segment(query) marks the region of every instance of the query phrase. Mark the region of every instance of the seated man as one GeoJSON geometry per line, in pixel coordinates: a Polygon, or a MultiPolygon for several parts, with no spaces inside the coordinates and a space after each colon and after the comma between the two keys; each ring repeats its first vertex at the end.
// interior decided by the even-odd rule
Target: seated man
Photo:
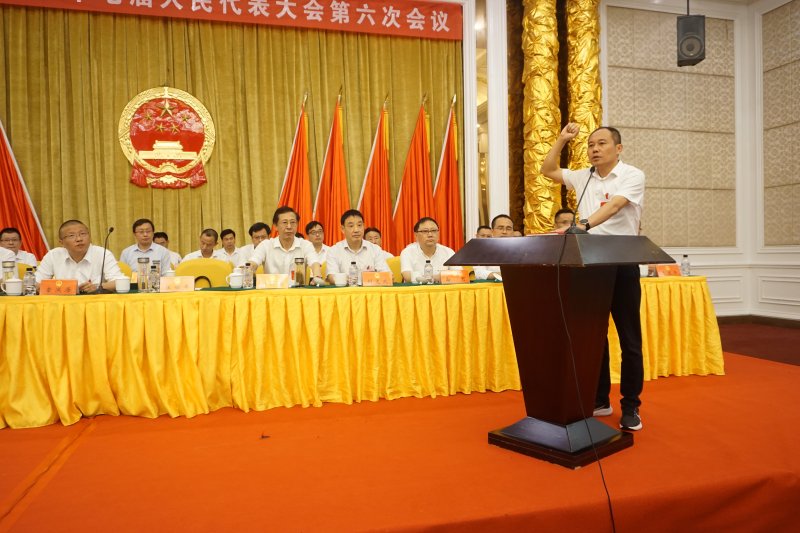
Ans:
{"type": "Polygon", "coordinates": [[[318,285],[324,284],[321,275],[321,264],[312,244],[307,240],[296,237],[299,220],[299,216],[292,207],[282,206],[275,211],[273,218],[273,225],[278,229],[278,236],[261,242],[256,248],[249,259],[251,263],[264,265],[264,273],[291,274],[296,258],[303,258],[307,266],[311,266],[312,274],[311,284],[318,285]]]}
{"type": "Polygon", "coordinates": [[[0,261],[16,261],[16,257],[12,251],[7,249],[3,247],[0,247],[0,261]]]}
{"type": "MultiPolygon", "coordinates": [[[[11,227],[7,227],[0,230],[0,246],[4,249],[11,251],[14,255],[13,259],[17,262],[31,266],[37,266],[38,262],[35,256],[27,251],[21,250],[21,234],[17,228],[11,227]]],[[[3,260],[13,260],[6,254],[1,254],[3,260]]]]}
{"type": "Polygon", "coordinates": [[[251,238],[251,243],[243,246],[239,250],[239,264],[234,266],[241,266],[251,258],[255,249],[261,242],[269,238],[270,229],[268,225],[263,222],[256,222],[249,228],[248,232],[251,238]]]}
{"type": "Polygon", "coordinates": [[[564,208],[557,211],[554,218],[554,231],[559,232],[565,230],[571,226],[575,220],[575,214],[570,208],[564,208]]]}
{"type": "Polygon", "coordinates": [[[59,230],[59,241],[60,247],[50,250],[43,258],[36,272],[36,279],[37,285],[46,279],[74,279],[78,281],[78,290],[82,293],[92,293],[98,290],[101,277],[104,279],[103,288],[115,292],[115,279],[124,277],[112,252],[102,247],[91,244],[91,237],[88,227],[79,220],[68,220],[62,224],[59,230]]]}
{"type": "Polygon", "coordinates": [[[384,259],[389,259],[394,257],[391,253],[382,249],[382,235],[379,229],[375,227],[368,227],[364,232],[364,239],[380,247],[381,247],[384,259]]]}
{"type": "Polygon", "coordinates": [[[416,242],[409,245],[401,252],[400,257],[401,272],[404,282],[420,282],[423,278],[426,261],[430,261],[433,268],[434,280],[439,281],[441,271],[448,269],[461,269],[461,266],[445,267],[444,262],[454,255],[454,251],[448,247],[438,244],[440,232],[438,224],[433,218],[423,217],[414,225],[414,231],[416,242]]]}
{"type": "MultiPolygon", "coordinates": [[[[493,238],[502,237],[512,237],[514,233],[512,220],[507,214],[500,214],[493,218],[491,224],[493,238]]],[[[474,266],[475,280],[495,280],[502,281],[502,278],[499,266],[474,266]]]]}
{"type": "Polygon", "coordinates": [[[327,253],[330,247],[324,244],[324,226],[318,221],[315,220],[308,223],[305,227],[306,236],[308,241],[312,244],[321,264],[325,263],[327,259],[327,253]]]}
{"type": "Polygon", "coordinates": [[[153,235],[153,242],[160,245],[168,250],[170,255],[170,268],[174,269],[180,263],[182,259],[179,253],[169,250],[169,239],[168,235],[164,232],[155,232],[153,235]]]}
{"type": "Polygon", "coordinates": [[[142,218],[137,220],[133,224],[132,229],[136,243],[124,249],[120,255],[120,262],[125,263],[133,269],[135,269],[139,258],[144,257],[149,258],[151,266],[154,260],[160,261],[160,265],[161,272],[168,270],[171,263],[171,258],[169,250],[158,244],[154,243],[154,226],[151,220],[142,218]]]}
{"type": "Polygon", "coordinates": [[[360,272],[367,271],[391,272],[384,258],[383,250],[378,246],[363,239],[364,231],[363,215],[357,210],[352,209],[345,212],[340,219],[341,224],[340,228],[345,238],[332,246],[328,252],[327,263],[328,282],[333,282],[333,274],[340,273],[348,273],[351,263],[355,262],[360,272]]]}
{"type": "Polygon", "coordinates": [[[492,229],[488,226],[484,225],[480,225],[477,229],[475,236],[477,238],[491,238],[492,236],[492,229]]]}
{"type": "Polygon", "coordinates": [[[228,262],[228,260],[223,251],[215,248],[215,247],[219,240],[217,231],[211,228],[206,228],[200,233],[199,243],[200,249],[184,256],[183,261],[200,258],[213,259],[228,262]]]}
{"type": "Polygon", "coordinates": [[[236,247],[236,235],[234,231],[228,228],[223,230],[220,235],[222,243],[222,250],[228,260],[234,267],[244,262],[240,252],[236,247]]]}

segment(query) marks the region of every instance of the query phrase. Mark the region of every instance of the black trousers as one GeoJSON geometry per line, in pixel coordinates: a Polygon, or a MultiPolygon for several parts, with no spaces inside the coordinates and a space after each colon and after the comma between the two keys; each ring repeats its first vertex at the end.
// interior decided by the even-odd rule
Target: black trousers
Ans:
{"type": "MultiPolygon", "coordinates": [[[[643,365],[641,325],[640,313],[641,291],[638,265],[618,266],[611,306],[611,313],[618,332],[621,348],[621,373],[620,380],[621,404],[623,411],[639,407],[641,402],[639,397],[642,391],[644,374],[643,365]]],[[[608,340],[606,339],[604,353],[595,401],[596,405],[608,405],[611,384],[610,377],[608,340]]]]}

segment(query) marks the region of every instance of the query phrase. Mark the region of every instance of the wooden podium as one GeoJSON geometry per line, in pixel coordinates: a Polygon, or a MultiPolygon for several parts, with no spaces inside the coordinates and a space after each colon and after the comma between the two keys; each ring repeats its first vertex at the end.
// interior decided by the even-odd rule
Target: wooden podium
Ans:
{"type": "Polygon", "coordinates": [[[567,235],[548,234],[510,238],[472,239],[445,264],[450,265],[500,265],[526,409],[527,417],[509,426],[489,433],[489,443],[572,468],[585,465],[632,445],[633,436],[606,425],[592,417],[604,345],[607,334],[611,302],[617,266],[674,262],[672,258],[647,238],[639,236],[567,235]],[[562,315],[560,300],[563,304],[564,319],[562,315]]]}

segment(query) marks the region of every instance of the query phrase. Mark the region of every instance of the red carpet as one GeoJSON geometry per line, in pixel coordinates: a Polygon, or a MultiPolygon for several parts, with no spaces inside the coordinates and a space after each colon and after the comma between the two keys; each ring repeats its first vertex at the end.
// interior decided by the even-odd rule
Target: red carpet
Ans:
{"type": "MultiPolygon", "coordinates": [[[[477,530],[611,531],[607,505],[597,465],[574,471],[488,445],[486,433],[524,416],[521,393],[509,392],[279,410],[258,413],[225,410],[192,419],[101,417],[68,427],[0,431],[0,530],[23,531],[338,531],[442,529],[477,530]]],[[[797,439],[800,367],[726,354],[726,376],[665,378],[645,384],[643,411],[644,430],[635,435],[635,446],[604,459],[603,465],[614,508],[617,531],[798,531],[800,492],[800,444],[797,439]]]]}

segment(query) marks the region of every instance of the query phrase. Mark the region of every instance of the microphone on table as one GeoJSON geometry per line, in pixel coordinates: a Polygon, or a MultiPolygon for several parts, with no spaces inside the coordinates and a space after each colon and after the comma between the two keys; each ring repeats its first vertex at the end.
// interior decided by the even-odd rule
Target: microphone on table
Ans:
{"type": "Polygon", "coordinates": [[[111,293],[111,290],[104,289],[103,285],[104,281],[104,268],[106,257],[108,241],[110,235],[114,230],[114,226],[108,228],[106,236],[104,242],[103,251],[103,259],[101,265],[101,276],[98,289],[93,294],[104,294],[111,293]]]}
{"type": "Polygon", "coordinates": [[[577,228],[577,214],[579,211],[581,202],[588,187],[589,182],[593,177],[593,175],[596,169],[595,166],[590,166],[590,172],[589,177],[583,189],[576,206],[576,212],[574,216],[573,215],[573,220],[570,226],[564,233],[567,234],[588,234],[588,231],[577,228]]]}

